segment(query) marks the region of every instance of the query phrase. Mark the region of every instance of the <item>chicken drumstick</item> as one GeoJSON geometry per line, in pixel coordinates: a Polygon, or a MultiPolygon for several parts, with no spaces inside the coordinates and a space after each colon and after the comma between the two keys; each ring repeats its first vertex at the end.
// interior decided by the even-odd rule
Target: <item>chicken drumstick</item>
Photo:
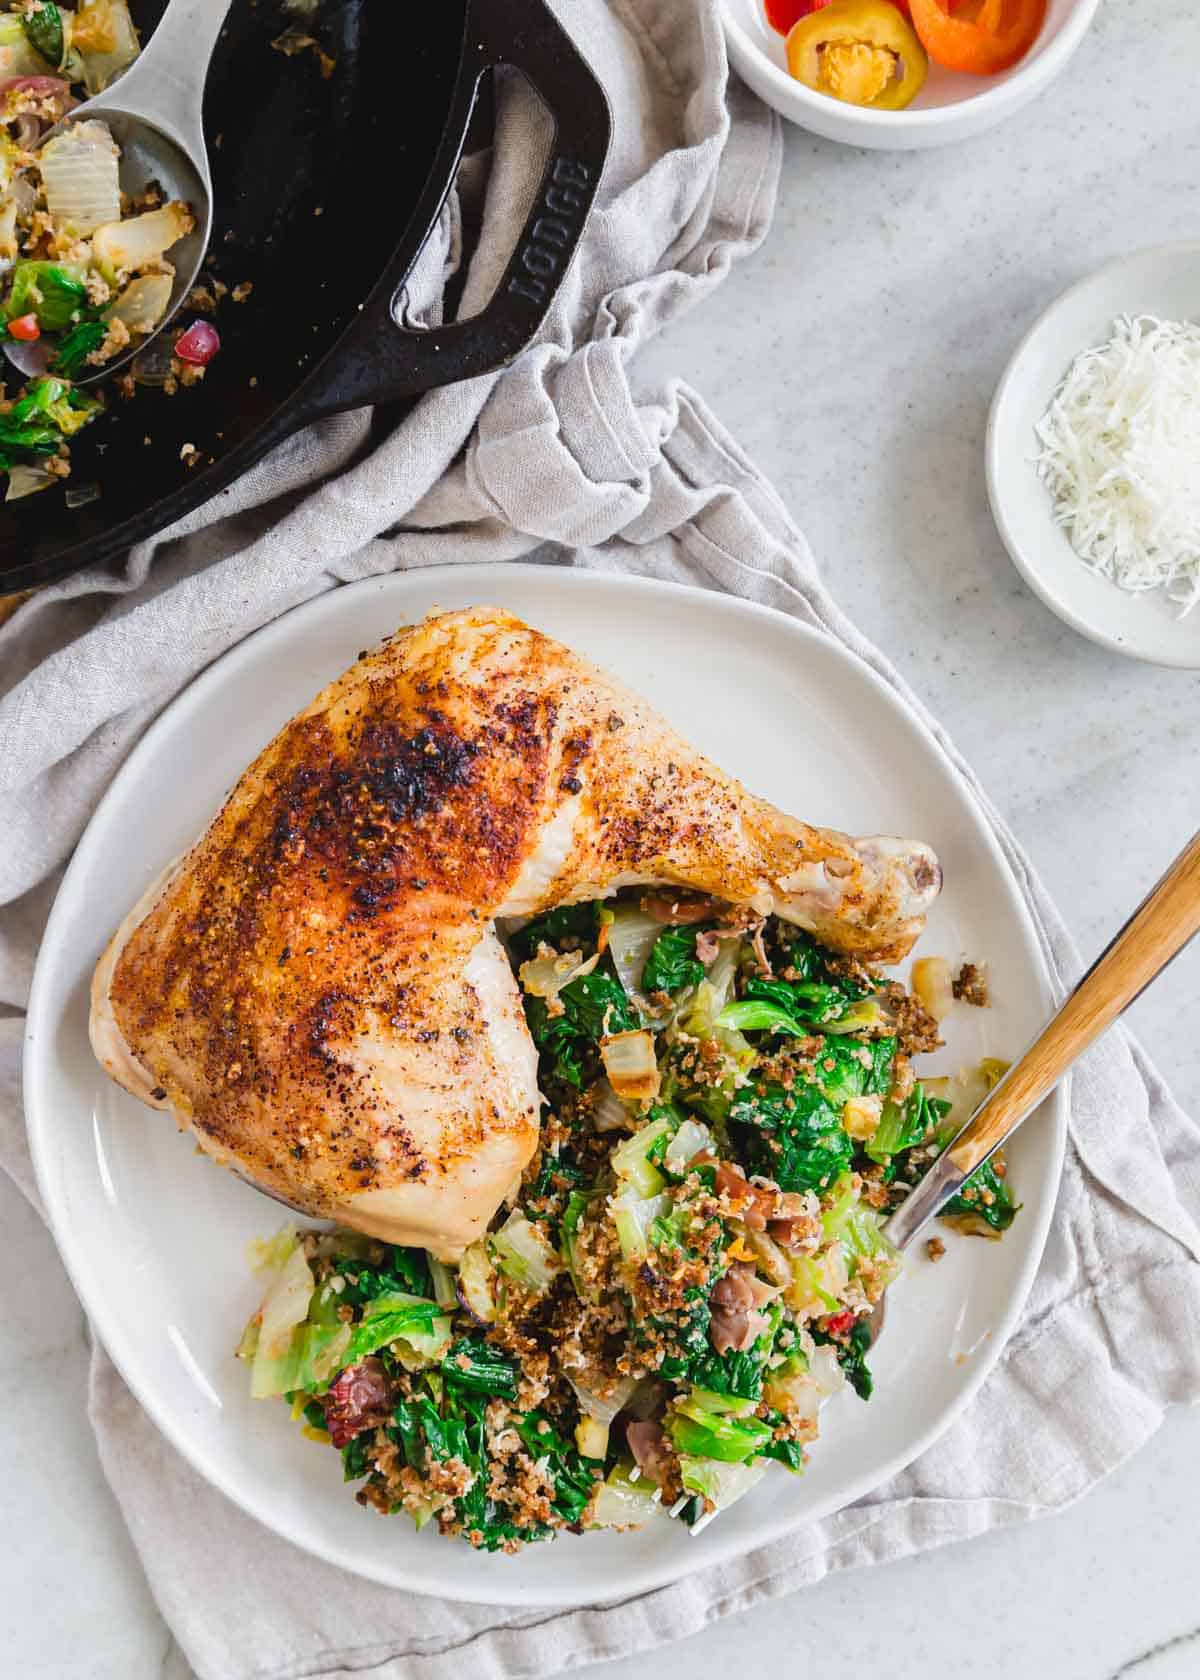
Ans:
{"type": "Polygon", "coordinates": [[[245,773],[204,836],[125,919],[98,965],[93,984],[92,1043],[106,1070],[137,1098],[170,1111],[217,1160],[297,1209],[450,1258],[483,1232],[535,1149],[540,1115],[536,1056],[494,921],[643,884],[680,886],[786,918],[842,951],[895,961],[909,949],[940,886],[940,868],[927,846],[888,838],[851,839],[780,814],[696,753],[639,698],[571,652],[502,610],[478,608],[435,616],[388,639],[329,686],[276,736],[245,773]]]}

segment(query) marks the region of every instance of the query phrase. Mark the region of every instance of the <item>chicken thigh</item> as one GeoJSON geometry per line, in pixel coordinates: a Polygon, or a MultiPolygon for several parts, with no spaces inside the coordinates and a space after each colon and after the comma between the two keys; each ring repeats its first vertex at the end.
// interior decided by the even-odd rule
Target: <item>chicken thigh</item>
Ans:
{"type": "Polygon", "coordinates": [[[540,1114],[536,1056],[495,921],[644,884],[688,888],[789,920],[841,951],[893,961],[908,951],[940,886],[940,868],[927,846],[888,838],[852,839],[781,814],[702,758],[638,697],[570,651],[503,611],[480,608],[434,616],[389,638],[329,686],[276,736],[244,774],[204,836],[124,920],[95,971],[92,1004],[92,1045],[109,1074],[141,1100],[171,1111],[211,1156],[296,1209],[452,1259],[484,1231],[536,1148],[540,1114]]]}

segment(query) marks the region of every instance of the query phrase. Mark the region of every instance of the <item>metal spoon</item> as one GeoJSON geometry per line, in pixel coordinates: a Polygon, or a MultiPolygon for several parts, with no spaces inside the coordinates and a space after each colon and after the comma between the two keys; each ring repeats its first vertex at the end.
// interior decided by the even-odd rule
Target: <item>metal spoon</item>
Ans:
{"type": "MultiPolygon", "coordinates": [[[[1041,1033],[978,1107],[934,1165],[884,1224],[884,1235],[896,1250],[902,1252],[959,1191],[967,1177],[1003,1145],[1088,1047],[1127,1009],[1200,929],[1200,835],[1199,831],[1081,980],[1041,1033]]],[[[886,1294],[871,1317],[872,1343],[883,1329],[886,1294]]]]}
{"type": "Polygon", "coordinates": [[[209,64],[232,0],[171,0],[146,48],[114,85],[76,107],[45,136],[42,143],[82,120],[101,120],[108,126],[121,151],[121,188],[134,196],[156,180],[170,200],[187,201],[195,218],[195,229],[167,253],[175,272],[170,302],[157,326],[116,357],[75,377],[77,385],[108,376],[146,347],[171,320],[195,282],[209,242],[212,223],[212,184],[202,119],[203,97],[209,64]]]}

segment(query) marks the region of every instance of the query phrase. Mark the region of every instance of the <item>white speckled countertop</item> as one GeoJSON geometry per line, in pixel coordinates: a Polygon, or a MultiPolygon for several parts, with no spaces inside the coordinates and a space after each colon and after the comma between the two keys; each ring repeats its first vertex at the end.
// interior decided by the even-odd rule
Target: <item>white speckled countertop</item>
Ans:
{"type": "MultiPolygon", "coordinates": [[[[1043,873],[1085,950],[1096,950],[1200,820],[1200,680],[1108,656],[1061,625],[1025,589],[1010,566],[988,516],[981,455],[988,399],[1023,329],[1062,287],[1130,247],[1195,235],[1200,227],[1200,15],[1182,0],[1108,0],[1090,37],[1056,88],[1002,129],[946,152],[857,153],[789,131],[780,212],[768,245],[703,308],[646,353],[645,377],[678,373],[698,388],[768,474],[803,525],[840,600],[950,726],[1043,873]]],[[[1200,1416],[1180,1412],[1140,1455],[1067,1515],[866,1574],[841,1576],[658,1655],[612,1666],[612,1680],[715,1680],[739,1663],[794,1671],[812,1657],[824,1680],[881,1672],[896,1680],[949,1672],[1005,1680],[1052,1673],[1056,1680],[1194,1680],[1200,1673],[1200,1416]]],[[[0,1325],[0,1426],[5,1442],[0,1528],[8,1536],[2,1674],[23,1680],[187,1680],[188,1671],[155,1610],[99,1468],[86,1421],[84,1321],[48,1237],[14,1190],[0,1179],[0,1218],[9,1273],[0,1325]]],[[[1200,1115],[1200,948],[1184,955],[1134,1014],[1138,1029],[1189,1111],[1200,1115]]]]}

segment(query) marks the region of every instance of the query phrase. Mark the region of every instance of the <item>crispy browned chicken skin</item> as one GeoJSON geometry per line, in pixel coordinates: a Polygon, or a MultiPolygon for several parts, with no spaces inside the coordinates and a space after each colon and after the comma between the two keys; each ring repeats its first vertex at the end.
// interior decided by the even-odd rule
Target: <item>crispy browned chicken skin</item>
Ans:
{"type": "Polygon", "coordinates": [[[892,839],[853,840],[782,815],[700,757],[641,700],[570,651],[500,610],[481,608],[437,616],[391,637],[323,691],[252,763],[203,838],[127,917],[98,966],[93,984],[92,1043],[109,1073],[140,1099],[171,1110],[213,1156],[268,1192],[309,1213],[451,1257],[482,1232],[535,1149],[540,1113],[535,1061],[515,981],[492,925],[498,915],[523,915],[638,884],[673,884],[787,918],[840,950],[893,961],[910,949],[941,880],[929,848],[892,839]]]}

